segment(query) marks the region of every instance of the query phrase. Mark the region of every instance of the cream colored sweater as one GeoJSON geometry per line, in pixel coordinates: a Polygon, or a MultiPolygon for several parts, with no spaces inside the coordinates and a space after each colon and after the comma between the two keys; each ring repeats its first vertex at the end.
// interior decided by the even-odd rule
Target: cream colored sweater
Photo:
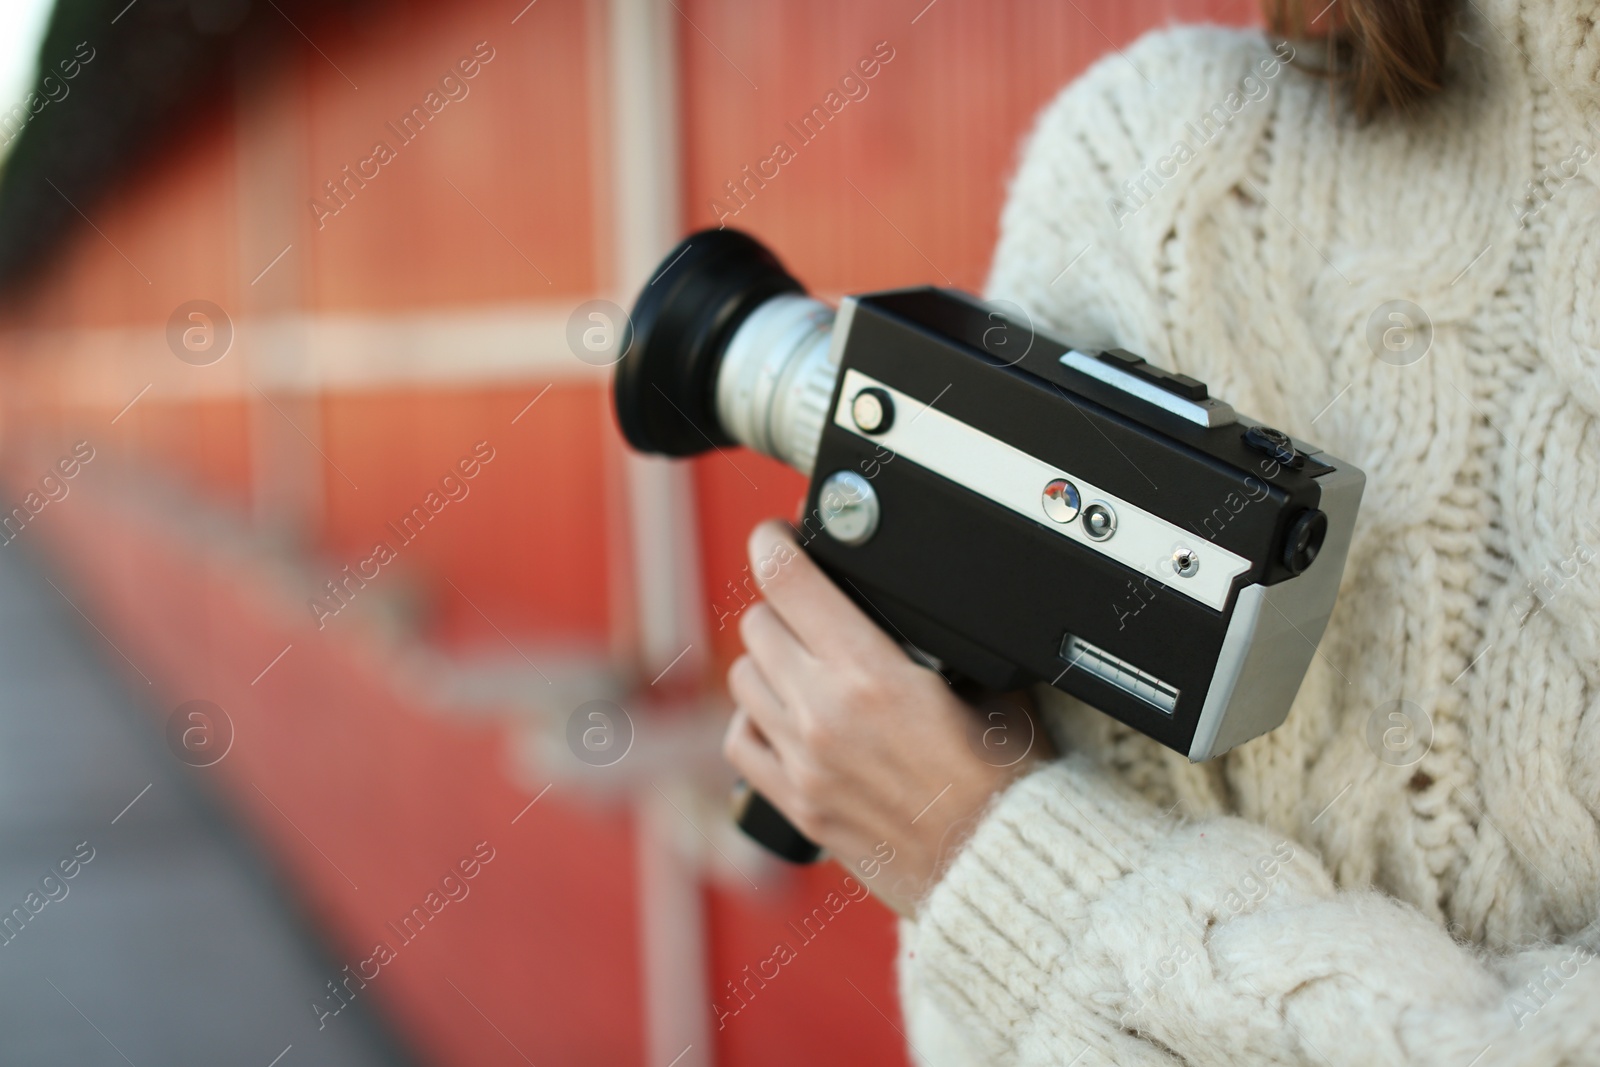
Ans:
{"type": "Polygon", "coordinates": [[[1114,342],[1202,380],[1240,409],[1357,463],[1370,479],[1336,614],[1284,727],[1201,766],[1052,691],[1042,697],[1067,756],[1001,795],[901,938],[901,992],[914,1054],[927,1064],[1378,1065],[1600,1064],[1600,833],[1600,188],[1600,28],[1594,0],[1464,0],[1452,87],[1418,114],[1358,125],[1314,77],[1275,65],[1260,35],[1204,27],[1163,31],[1101,61],[1045,110],[1029,143],[1006,208],[990,289],[1076,340],[1114,342]],[[1413,301],[1432,319],[1431,347],[1418,359],[1426,335],[1373,312],[1394,299],[1413,301]]]}

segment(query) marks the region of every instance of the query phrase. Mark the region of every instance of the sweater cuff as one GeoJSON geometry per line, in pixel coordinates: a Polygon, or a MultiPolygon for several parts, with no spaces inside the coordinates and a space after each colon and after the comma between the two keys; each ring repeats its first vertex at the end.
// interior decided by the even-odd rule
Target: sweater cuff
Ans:
{"type": "Polygon", "coordinates": [[[1052,997],[1057,976],[1087,918],[1091,905],[1142,862],[1163,829],[1156,809],[1080,755],[1048,764],[1011,785],[996,800],[903,934],[905,993],[915,999],[925,996],[965,1021],[991,1057],[1016,1046],[1036,1020],[1041,1002],[1052,997]]]}

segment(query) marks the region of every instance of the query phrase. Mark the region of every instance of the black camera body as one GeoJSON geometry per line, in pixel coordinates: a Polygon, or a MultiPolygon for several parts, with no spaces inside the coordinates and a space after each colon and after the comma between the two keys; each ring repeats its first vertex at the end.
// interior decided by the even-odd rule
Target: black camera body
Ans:
{"type": "Polygon", "coordinates": [[[1010,323],[997,326],[996,312],[963,293],[917,289],[847,298],[835,329],[841,374],[821,440],[808,497],[806,540],[810,554],[893,633],[981,684],[1001,690],[1046,681],[1196,760],[1211,758],[1282,723],[1333,607],[1365,476],[1356,469],[1242,419],[1191,379],[1164,373],[1124,352],[1083,352],[1010,323]],[[859,541],[829,535],[838,514],[871,507],[876,529],[859,541]],[[856,420],[854,399],[872,389],[866,426],[856,420]],[[1021,358],[995,355],[1023,345],[1021,358]]]}
{"type": "Polygon", "coordinates": [[[800,536],[809,554],[888,632],[933,659],[940,668],[999,690],[1040,682],[1052,684],[1199,762],[1279,726],[1288,712],[1334,606],[1365,480],[1358,469],[1239,414],[1193,379],[1162,370],[1127,352],[1076,348],[954,289],[918,288],[847,297],[836,314],[806,297],[765,249],[739,233],[709,230],[686,239],[636,306],[631,341],[615,382],[619,420],[635,447],[681,455],[736,441],[783,459],[811,476],[800,536]]]}

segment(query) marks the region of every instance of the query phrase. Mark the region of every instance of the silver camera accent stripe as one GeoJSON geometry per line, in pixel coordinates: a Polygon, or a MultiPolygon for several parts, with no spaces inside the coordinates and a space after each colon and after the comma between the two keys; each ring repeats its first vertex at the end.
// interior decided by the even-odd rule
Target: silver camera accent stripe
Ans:
{"type": "Polygon", "coordinates": [[[1319,644],[1334,607],[1350,546],[1365,479],[1363,472],[1339,459],[1323,456],[1335,469],[1319,479],[1322,506],[1330,525],[1316,561],[1303,574],[1270,586],[1250,585],[1241,590],[1234,607],[1191,744],[1189,759],[1195,762],[1211,759],[1280,725],[1288,713],[1319,644]]]}
{"type": "Polygon", "coordinates": [[[1060,657],[1069,663],[1069,668],[1087,673],[1155,707],[1169,716],[1174,713],[1180,690],[1128,662],[1070,633],[1063,640],[1060,657]]]}
{"type": "Polygon", "coordinates": [[[888,449],[922,467],[1036,522],[1039,526],[1157,580],[1171,590],[1220,611],[1224,610],[1235,578],[1251,569],[1252,562],[1133,504],[1084,479],[1041,460],[855,369],[847,370],[832,422],[838,427],[888,449]],[[1117,513],[1115,536],[1097,543],[1086,535],[1081,518],[1063,525],[1052,520],[1043,511],[1041,494],[1050,480],[1063,477],[1075,483],[1085,504],[1103,500],[1117,513]],[[869,436],[856,427],[849,411],[854,394],[871,385],[887,391],[897,410],[889,431],[869,436]],[[1172,552],[1183,546],[1200,555],[1200,565],[1193,577],[1179,578],[1171,564],[1172,552]]]}
{"type": "Polygon", "coordinates": [[[1237,416],[1230,404],[1212,397],[1199,402],[1189,400],[1094,357],[1075,350],[1070,350],[1059,359],[1063,365],[1097,379],[1201,426],[1210,427],[1227,426],[1237,421],[1237,416]]]}

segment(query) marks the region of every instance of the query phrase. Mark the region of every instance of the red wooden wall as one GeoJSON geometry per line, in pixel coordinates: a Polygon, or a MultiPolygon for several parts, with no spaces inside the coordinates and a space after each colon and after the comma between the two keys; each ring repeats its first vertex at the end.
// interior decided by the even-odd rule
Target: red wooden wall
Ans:
{"type": "MultiPolygon", "coordinates": [[[[365,956],[375,934],[479,839],[498,849],[467,901],[372,987],[373,998],[430,1061],[444,1064],[646,1062],[633,823],[624,804],[563,785],[511,825],[540,787],[538,768],[512,764],[519,719],[453,715],[406,685],[372,633],[385,620],[446,657],[559,647],[627,660],[632,627],[617,442],[601,377],[530,340],[525,373],[452,376],[502,335],[494,324],[554,317],[613,286],[606,6],[601,0],[409,0],[303,28],[321,51],[290,35],[277,58],[245,61],[227,94],[99,204],[0,316],[0,437],[12,496],[82,436],[103,456],[22,535],[67,575],[84,608],[132,661],[107,656],[162,709],[196,696],[222,703],[237,721],[237,752],[207,773],[283,863],[342,957],[365,956]],[[387,613],[315,627],[301,589],[285,586],[274,557],[328,576],[361,556],[480,440],[496,457],[367,595],[387,613]],[[469,87],[321,228],[307,204],[481,40],[494,50],[469,87]],[[344,384],[296,386],[267,327],[346,326],[372,344],[379,369],[344,384]],[[172,308],[197,297],[222,305],[240,330],[235,354],[208,368],[178,363],[160,336],[172,308]],[[442,315],[422,377],[385,376],[385,346],[405,347],[417,316],[442,315]],[[250,553],[192,517],[231,515],[250,553]],[[294,646],[263,678],[250,682],[284,645],[294,646]]],[[[806,285],[824,295],[933,280],[980,289],[1019,141],[1039,108],[1091,60],[1170,20],[1253,21],[1246,0],[1007,0],[679,0],[671,9],[677,63],[683,228],[714,224],[727,192],[814,104],[876,50],[881,65],[857,98],[727,220],[771,243],[806,285]]],[[[718,1064],[902,1063],[891,972],[892,920],[875,903],[853,907],[702,1051],[718,1064]]],[[[742,569],[744,534],[758,518],[792,512],[804,487],[791,471],[745,453],[693,461],[703,601],[715,651],[702,687],[713,702],[736,639],[716,631],[712,606],[742,569]]],[[[839,879],[825,868],[747,886],[706,883],[707,1005],[839,879]]]]}

